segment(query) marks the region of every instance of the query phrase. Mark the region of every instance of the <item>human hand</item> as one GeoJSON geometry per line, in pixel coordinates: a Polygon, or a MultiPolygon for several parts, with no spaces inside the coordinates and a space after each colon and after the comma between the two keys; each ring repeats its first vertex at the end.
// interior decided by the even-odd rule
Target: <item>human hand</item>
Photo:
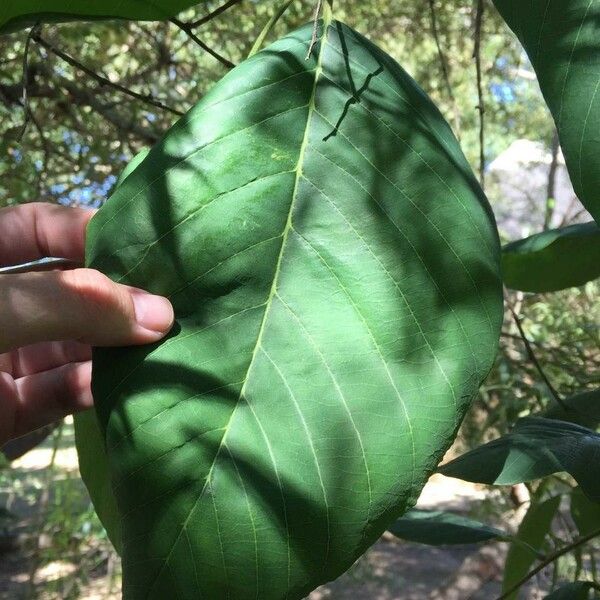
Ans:
{"type": "MultiPolygon", "coordinates": [[[[157,341],[166,335],[175,320],[169,300],[117,283],[95,270],[79,268],[72,270],[0,275],[0,444],[75,412],[89,408],[93,403],[90,387],[91,373],[91,346],[118,346],[144,344],[157,341]]],[[[38,203],[0,209],[0,267],[18,264],[49,256],[69,259],[83,265],[85,229],[94,211],[38,203]]]]}

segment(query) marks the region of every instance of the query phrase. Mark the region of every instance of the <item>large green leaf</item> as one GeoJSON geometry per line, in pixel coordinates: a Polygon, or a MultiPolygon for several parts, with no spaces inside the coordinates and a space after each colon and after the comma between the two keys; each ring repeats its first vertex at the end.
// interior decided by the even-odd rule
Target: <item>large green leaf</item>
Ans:
{"type": "Polygon", "coordinates": [[[35,24],[39,22],[61,22],[81,20],[116,19],[143,20],[166,20],[176,15],[180,12],[199,3],[199,0],[3,0],[0,4],[0,34],[15,31],[35,24]]]}
{"type": "Polygon", "coordinates": [[[596,221],[600,222],[600,148],[600,42],[598,27],[600,19],[600,0],[494,0],[495,5],[523,45],[536,72],[542,92],[556,122],[567,165],[576,193],[596,221]]]}
{"type": "Polygon", "coordinates": [[[503,279],[507,287],[528,292],[550,292],[584,284],[600,276],[600,228],[593,222],[583,224],[579,224],[555,230],[546,231],[504,246],[502,256],[503,279]]]}
{"type": "Polygon", "coordinates": [[[506,539],[507,533],[470,518],[446,512],[413,509],[408,511],[393,524],[389,529],[391,533],[404,540],[431,545],[443,545],[470,544],[493,540],[506,539]]]}
{"type": "Polygon", "coordinates": [[[306,61],[313,26],[294,32],[235,68],[155,146],[92,221],[88,234],[88,264],[123,282],[170,296],[176,311],[176,325],[166,342],[150,347],[97,350],[94,357],[93,389],[123,527],[123,563],[125,598],[301,598],[315,586],[338,576],[410,506],[453,438],[466,408],[489,369],[496,350],[502,314],[498,240],[488,205],[448,125],[416,83],[385,54],[350,29],[334,21],[306,61]]]}
{"type": "Polygon", "coordinates": [[[520,419],[510,433],[477,448],[440,467],[439,471],[445,475],[479,483],[502,485],[508,485],[535,480],[556,472],[565,471],[574,477],[588,497],[600,501],[600,434],[575,424],[551,419],[536,417],[520,419]]]}
{"type": "MultiPolygon", "coordinates": [[[[535,503],[530,506],[517,531],[514,542],[510,546],[506,558],[503,581],[503,591],[510,589],[527,574],[537,556],[536,552],[542,551],[546,536],[550,532],[551,525],[560,503],[560,496],[556,496],[539,503],[535,503]]],[[[516,591],[509,596],[509,600],[516,600],[519,591],[516,591]]]]}

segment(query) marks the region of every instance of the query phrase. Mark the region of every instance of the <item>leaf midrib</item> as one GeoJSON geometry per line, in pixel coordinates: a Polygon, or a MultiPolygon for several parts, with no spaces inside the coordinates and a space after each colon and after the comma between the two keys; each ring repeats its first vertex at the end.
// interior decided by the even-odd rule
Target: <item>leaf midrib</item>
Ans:
{"type": "MultiPolygon", "coordinates": [[[[162,576],[165,568],[169,563],[170,558],[207,488],[210,484],[212,473],[222,449],[226,446],[226,439],[238,409],[244,398],[247,385],[260,348],[272,305],[277,293],[277,286],[281,270],[281,266],[290,231],[293,230],[292,217],[296,203],[300,181],[302,179],[304,159],[309,142],[312,119],[316,111],[316,105],[315,101],[319,78],[323,71],[323,60],[331,18],[330,11],[326,11],[322,23],[322,34],[319,44],[319,52],[312,90],[307,110],[307,120],[295,172],[295,182],[289,209],[282,237],[282,242],[275,269],[272,284],[265,304],[265,308],[254,348],[238,398],[226,425],[220,442],[202,488],[195,503],[190,510],[161,567],[149,590],[150,595],[162,576]]],[[[290,576],[289,537],[288,531],[288,589],[290,576]]],[[[283,496],[281,485],[277,474],[278,482],[283,496]]]]}

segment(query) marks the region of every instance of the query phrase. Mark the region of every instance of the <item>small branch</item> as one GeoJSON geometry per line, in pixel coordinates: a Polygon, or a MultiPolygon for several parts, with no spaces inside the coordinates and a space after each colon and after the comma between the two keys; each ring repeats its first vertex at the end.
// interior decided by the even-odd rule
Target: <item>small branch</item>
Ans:
{"type": "Polygon", "coordinates": [[[279,20],[283,15],[294,0],[286,0],[275,12],[268,21],[256,39],[248,55],[249,58],[260,51],[265,40],[279,20]]]}
{"type": "Polygon", "coordinates": [[[31,117],[29,105],[28,86],[29,88],[29,51],[33,35],[38,32],[41,28],[39,24],[32,27],[27,36],[24,49],[23,58],[23,73],[22,96],[21,100],[24,111],[24,122],[21,131],[17,137],[17,141],[21,141],[26,132],[27,127],[31,117]]]}
{"type": "Polygon", "coordinates": [[[514,309],[507,300],[508,307],[515,322],[529,358],[538,372],[554,399],[564,410],[569,411],[568,407],[561,398],[542,368],[533,350],[532,346],[525,333],[519,317],[514,309]]]}
{"type": "Polygon", "coordinates": [[[544,220],[543,231],[549,230],[554,212],[555,205],[556,189],[556,180],[558,168],[558,159],[560,144],[557,130],[555,129],[552,142],[552,155],[551,162],[548,173],[548,177],[546,197],[546,203],[544,220]]]}
{"type": "Polygon", "coordinates": [[[84,65],[72,57],[53,45],[38,34],[33,34],[32,39],[47,50],[75,68],[83,72],[102,86],[110,87],[120,92],[147,104],[166,111],[181,117],[184,113],[178,110],[172,108],[155,99],[150,94],[146,95],[136,92],[117,83],[113,82],[84,65]]]}
{"type": "Polygon", "coordinates": [[[483,95],[482,70],[481,61],[481,38],[484,13],[484,4],[483,0],[474,0],[477,4],[476,7],[474,31],[474,46],[473,57],[475,60],[477,83],[479,122],[479,134],[480,160],[479,171],[481,187],[485,190],[485,120],[484,122],[485,109],[483,95]]]}
{"type": "Polygon", "coordinates": [[[234,5],[238,4],[243,0],[230,0],[224,4],[205,16],[189,24],[190,28],[195,28],[204,24],[210,21],[227,10],[234,5]]]}
{"type": "MultiPolygon", "coordinates": [[[[597,537],[600,536],[600,529],[596,529],[596,530],[587,535],[580,538],[551,554],[541,561],[540,564],[533,569],[499,597],[495,600],[505,600],[508,598],[524,584],[546,567],[562,556],[570,552],[597,537]]],[[[590,581],[590,585],[596,589],[600,587],[590,581]]]]}
{"type": "Polygon", "coordinates": [[[432,32],[437,49],[440,61],[440,65],[443,77],[446,87],[448,95],[453,107],[455,131],[456,135],[460,138],[460,118],[458,108],[450,80],[448,64],[442,48],[437,25],[437,19],[435,7],[435,0],[429,0],[431,23],[432,32]]]}
{"type": "Polygon", "coordinates": [[[188,35],[188,37],[209,54],[228,68],[234,68],[236,65],[226,58],[211,48],[196,36],[192,29],[192,25],[181,21],[173,17],[170,21],[188,35]]]}
{"type": "Polygon", "coordinates": [[[313,20],[313,28],[312,35],[306,58],[307,61],[310,57],[317,40],[318,30],[318,22],[321,14],[322,8],[322,0],[318,0],[315,10],[313,20]]]}

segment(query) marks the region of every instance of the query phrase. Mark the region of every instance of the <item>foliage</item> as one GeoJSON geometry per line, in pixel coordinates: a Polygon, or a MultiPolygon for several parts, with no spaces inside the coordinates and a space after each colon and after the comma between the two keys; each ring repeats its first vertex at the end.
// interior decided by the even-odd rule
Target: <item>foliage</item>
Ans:
{"type": "MultiPolygon", "coordinates": [[[[560,501],[560,496],[556,496],[538,503],[532,504],[520,525],[515,537],[520,543],[512,542],[506,560],[503,582],[503,591],[508,590],[526,574],[536,558],[536,551],[542,550],[545,544],[546,536],[550,530],[553,519],[558,509],[560,501]]],[[[517,591],[507,598],[513,600],[517,598],[517,591]]]]}
{"type": "Polygon", "coordinates": [[[415,542],[432,545],[444,545],[476,543],[493,540],[503,539],[507,537],[505,532],[469,518],[447,512],[412,509],[408,511],[389,528],[390,532],[402,539],[415,542]]]}
{"type": "Polygon", "coordinates": [[[574,477],[588,497],[596,501],[600,501],[600,484],[595,470],[590,468],[600,453],[600,434],[575,424],[544,418],[531,417],[518,421],[511,432],[498,439],[477,448],[441,466],[438,470],[445,475],[479,483],[499,485],[508,485],[536,480],[564,470],[574,477]]]}
{"type": "Polygon", "coordinates": [[[88,19],[113,19],[118,18],[140,20],[164,20],[174,16],[183,10],[195,4],[197,0],[155,0],[151,2],[141,2],[133,0],[105,0],[93,3],[83,0],[72,1],[67,3],[63,0],[6,0],[0,8],[0,34],[15,31],[21,28],[31,26],[41,21],[46,22],[66,21],[88,19]]]}
{"type": "Polygon", "coordinates": [[[600,185],[600,166],[597,158],[600,153],[600,140],[597,135],[600,124],[600,82],[597,74],[600,67],[600,38],[597,31],[597,24],[600,17],[600,4],[595,0],[570,0],[563,2],[549,2],[545,0],[533,0],[524,6],[512,0],[493,0],[499,10],[525,47],[535,70],[541,88],[555,121],[575,191],[582,202],[596,220],[600,220],[600,201],[597,191],[600,185]]]}
{"type": "Polygon", "coordinates": [[[556,230],[546,231],[504,246],[502,259],[503,279],[507,287],[528,292],[549,292],[561,290],[569,287],[580,286],[600,276],[600,228],[593,222],[583,224],[578,224],[556,230]]]}
{"type": "MultiPolygon", "coordinates": [[[[179,331],[159,349],[96,353],[102,431],[91,413],[79,419],[81,467],[99,512],[117,546],[120,535],[109,470],[124,480],[116,490],[126,524],[148,541],[147,518],[160,524],[139,555],[158,557],[194,505],[205,502],[210,527],[191,536],[189,549],[213,557],[221,541],[222,566],[201,564],[203,586],[230,579],[253,595],[253,566],[243,567],[249,556],[271,561],[269,552],[290,526],[297,546],[289,550],[299,568],[292,574],[309,587],[339,572],[415,497],[418,487],[457,429],[464,408],[484,374],[490,355],[471,351],[474,365],[467,370],[465,344],[488,345],[475,325],[476,297],[457,278],[456,261],[475,266],[482,250],[452,207],[467,198],[470,218],[482,195],[446,126],[410,80],[365,41],[353,42],[374,67],[364,72],[352,61],[332,74],[321,81],[304,123],[324,125],[315,107],[332,110],[329,127],[306,126],[308,144],[295,143],[301,123],[270,115],[293,97],[307,96],[304,84],[277,97],[263,90],[234,114],[221,114],[222,104],[195,123],[196,107],[171,130],[174,120],[197,102],[207,108],[228,82],[249,86],[257,62],[243,62],[249,51],[311,19],[316,2],[205,2],[168,23],[49,24],[0,39],[0,138],[5,159],[0,164],[0,205],[37,199],[99,207],[112,191],[124,166],[137,154],[119,180],[120,188],[95,222],[109,224],[92,230],[95,263],[114,277],[168,294],[197,274],[191,268],[214,265],[195,288],[206,306],[175,292],[179,331]],[[245,260],[253,232],[265,230],[277,217],[258,204],[227,216],[227,202],[267,183],[250,163],[264,166],[286,162],[299,194],[270,189],[269,201],[291,211],[312,195],[320,200],[301,212],[304,235],[337,262],[329,273],[345,285],[320,296],[324,276],[287,239],[296,240],[294,228],[282,228],[280,254],[245,260]],[[226,378],[251,353],[247,376],[272,402],[264,409],[269,437],[277,436],[273,453],[247,413],[231,424],[250,433],[232,450],[218,431],[206,433],[194,423],[243,412],[231,407],[251,386],[240,382],[230,398],[207,383],[243,380],[226,378]],[[252,292],[280,289],[294,300],[308,322],[310,341],[280,323],[275,295],[267,304],[258,334],[224,323],[217,334],[200,330],[252,292]],[[409,403],[404,421],[372,404],[381,398],[368,386],[384,389],[368,368],[375,349],[360,331],[363,323],[391,359],[390,380],[409,403]],[[317,393],[332,397],[335,385],[352,401],[351,421],[368,441],[358,449],[340,425],[340,407],[306,402],[317,393]],[[261,115],[269,120],[233,136],[236,149],[219,140],[206,159],[197,146],[226,131],[228,122],[251,124],[261,115]],[[380,66],[395,90],[427,105],[425,120],[378,88],[380,66]],[[367,200],[381,195],[400,226],[393,232],[376,227],[367,200]],[[197,366],[197,346],[189,339],[181,356],[169,345],[187,333],[202,334],[202,352],[214,361],[197,366]],[[160,515],[144,504],[135,518],[126,512],[152,491],[165,491],[160,515]],[[207,391],[218,404],[188,406],[189,389],[207,391]],[[336,565],[317,554],[332,525],[336,565]],[[416,212],[391,204],[390,181],[404,200],[414,195],[416,212]],[[420,454],[407,447],[401,423],[411,423],[420,454]],[[388,439],[378,439],[373,413],[394,430],[388,439]],[[323,357],[309,357],[314,337],[328,342],[323,357]],[[277,354],[271,362],[257,350],[262,335],[277,354]],[[165,372],[183,367],[195,371],[174,378],[164,391],[165,372]],[[381,479],[360,482],[360,460],[381,479]],[[361,324],[344,315],[356,308],[370,311],[361,324]],[[448,328],[449,313],[468,325],[465,331],[448,328]],[[314,145],[326,156],[293,162],[294,153],[309,157],[314,145]],[[218,479],[210,476],[229,461],[236,470],[218,479]],[[197,215],[195,197],[207,184],[206,203],[197,215]],[[441,195],[446,184],[446,202],[430,208],[426,200],[441,195]],[[355,545],[335,543],[359,532],[363,537],[355,545]],[[164,487],[179,474],[183,492],[164,487]],[[438,233],[452,242],[445,249],[432,242],[438,233]],[[366,495],[382,495],[373,515],[366,495]],[[252,464],[240,466],[233,456],[252,455],[252,464]],[[233,63],[242,63],[211,92],[233,63]],[[390,126],[398,127],[402,139],[391,141],[390,126]],[[417,477],[406,475],[420,455],[417,477]],[[289,401],[301,411],[291,420],[289,401]],[[296,424],[283,432],[278,420],[296,424]],[[342,488],[337,479],[357,481],[342,488]],[[282,494],[269,492],[275,480],[282,494]],[[287,156],[278,156],[284,138],[287,156]]],[[[508,554],[503,587],[507,595],[546,565],[554,564],[553,588],[569,579],[549,597],[586,597],[597,584],[582,581],[584,570],[595,576],[594,537],[598,535],[597,443],[600,346],[598,283],[598,260],[597,226],[591,223],[546,231],[503,247],[503,270],[508,303],[499,356],[459,437],[466,449],[493,440],[443,467],[492,483],[530,481],[531,505],[508,554]],[[570,498],[571,522],[558,509],[558,492],[570,498]],[[536,479],[563,469],[572,474],[589,497],[567,477],[536,479]],[[556,535],[557,522],[564,533],[581,536],[570,543],[556,535]],[[574,567],[564,570],[562,555],[569,553],[574,567]]],[[[596,0],[532,1],[522,6],[510,0],[478,1],[350,0],[335,7],[335,17],[366,33],[412,73],[448,117],[470,162],[485,174],[485,163],[518,137],[551,141],[555,132],[518,41],[506,32],[500,13],[525,47],[554,118],[575,189],[594,217],[598,218],[599,43],[595,30],[600,8],[596,0]]],[[[394,525],[408,537],[467,542],[494,530],[456,515],[409,512],[394,525]]],[[[7,1],[0,9],[0,30],[80,16],[77,2],[7,1]]],[[[97,3],[85,17],[170,18],[191,2],[169,3],[166,14],[159,3],[127,3],[97,3]]],[[[179,573],[178,581],[191,580],[188,546],[174,544],[158,574],[179,573]]],[[[164,577],[165,594],[195,594],[164,577]]],[[[294,59],[303,78],[311,74],[299,50],[294,59]]],[[[137,572],[141,579],[155,567],[149,563],[137,572]]],[[[127,575],[126,594],[136,594],[127,575]]],[[[479,284],[479,271],[466,271],[479,284]]]]}

